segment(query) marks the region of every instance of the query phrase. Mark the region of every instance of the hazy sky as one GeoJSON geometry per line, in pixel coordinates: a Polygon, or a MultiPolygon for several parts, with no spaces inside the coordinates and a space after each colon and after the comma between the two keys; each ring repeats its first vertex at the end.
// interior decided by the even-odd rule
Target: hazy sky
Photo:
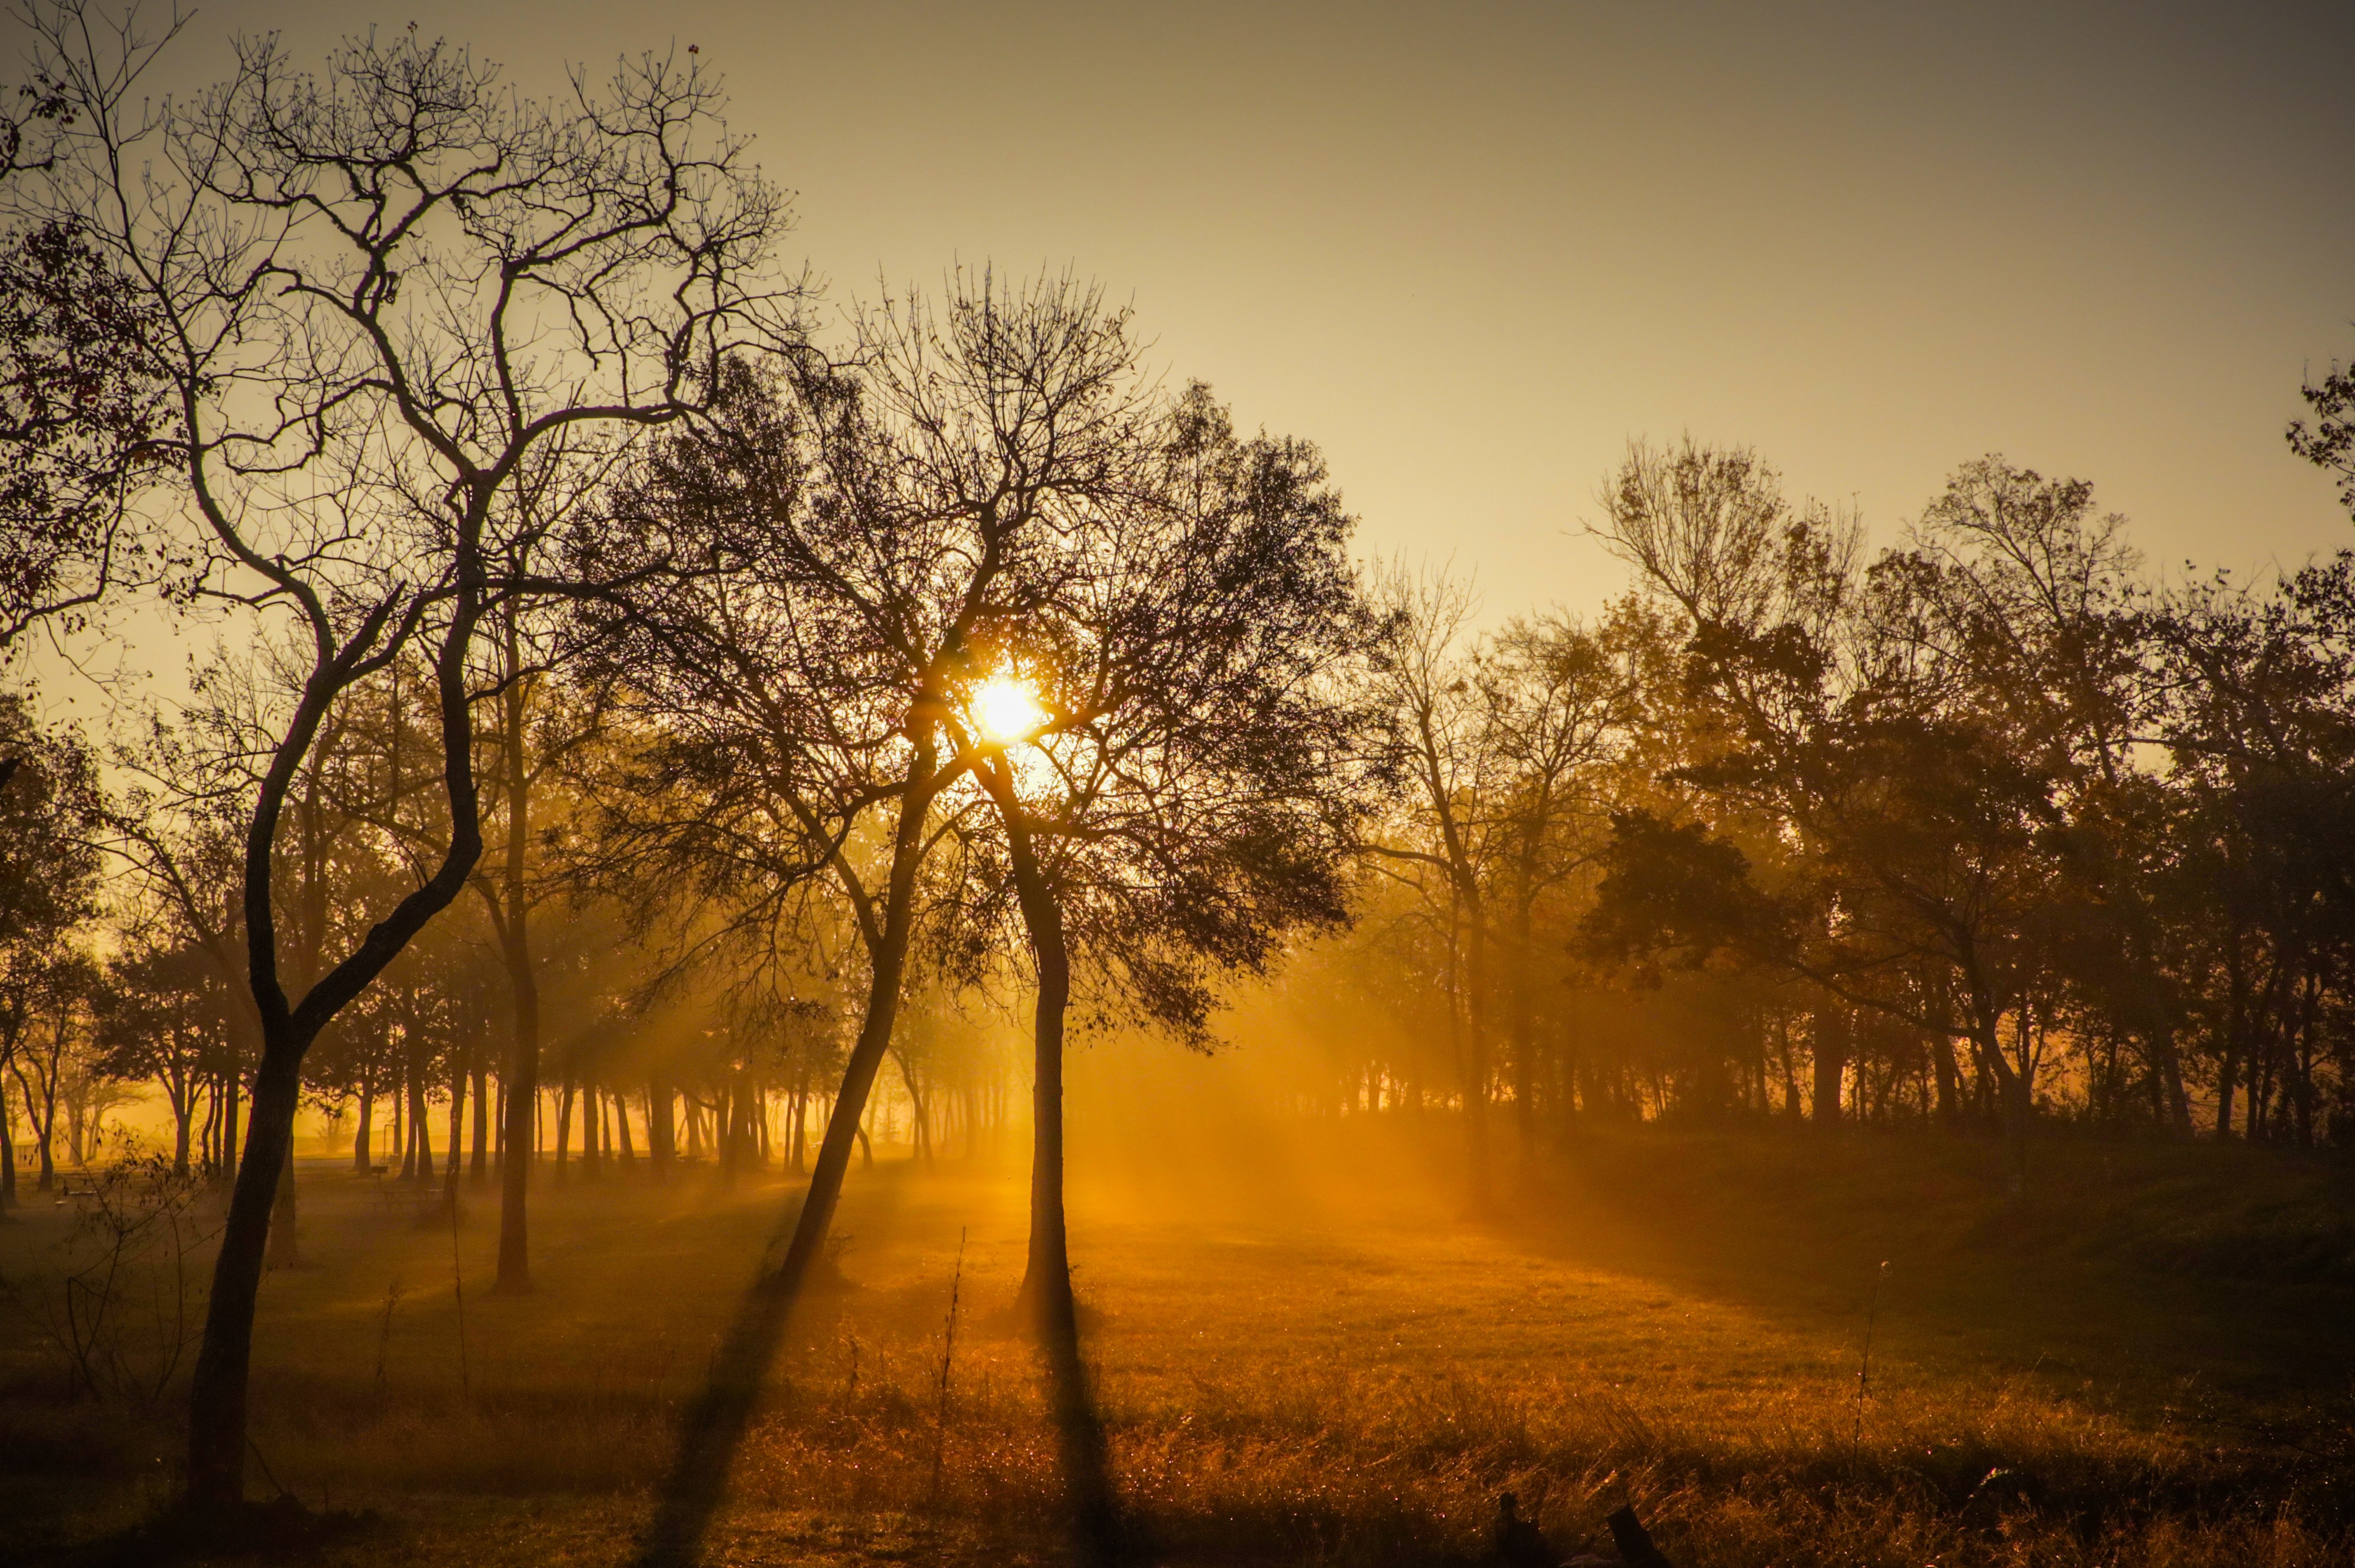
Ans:
{"type": "Polygon", "coordinates": [[[1319,441],[1375,549],[1454,557],[1478,573],[1492,614],[1553,600],[1588,608],[1621,576],[1577,531],[1603,474],[1635,433],[1755,444],[1799,491],[1857,502],[1883,539],[1963,461],[1984,452],[2093,480],[2156,559],[2256,567],[2355,540],[2322,475],[2294,461],[2280,437],[2304,375],[2355,353],[2355,4],[2208,5],[905,4],[807,5],[273,3],[201,5],[173,75],[219,75],[229,30],[278,27],[304,56],[371,23],[463,38],[530,90],[556,85],[561,64],[692,43],[727,75],[734,126],[754,135],[765,170],[798,193],[795,248],[841,301],[890,282],[934,283],[955,260],[1075,270],[1132,302],[1170,376],[1209,379],[1243,421],[1319,441]]]}

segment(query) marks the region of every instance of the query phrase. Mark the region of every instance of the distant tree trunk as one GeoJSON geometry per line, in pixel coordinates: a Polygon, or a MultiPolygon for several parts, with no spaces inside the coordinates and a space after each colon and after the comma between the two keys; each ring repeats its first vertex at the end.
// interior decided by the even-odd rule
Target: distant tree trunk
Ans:
{"type": "Polygon", "coordinates": [[[902,1080],[911,1106],[914,1153],[928,1169],[934,1163],[930,1127],[927,1118],[926,1105],[905,1053],[895,1051],[892,1054],[900,1070],[902,1080]]]}
{"type": "Polygon", "coordinates": [[[240,1128],[241,1088],[241,1073],[234,1066],[221,1077],[221,1111],[219,1135],[218,1180],[222,1185],[233,1188],[237,1180],[241,1160],[240,1128]]]}
{"type": "Polygon", "coordinates": [[[1851,1020],[1845,1003],[1830,1002],[1815,1009],[1812,1032],[1813,1092],[1812,1119],[1820,1128],[1837,1128],[1842,1120],[1842,1085],[1851,1048],[1851,1020]]]}
{"type": "Polygon", "coordinates": [[[1465,898],[1465,1009],[1467,1061],[1465,1075],[1465,1107],[1471,1199],[1475,1209],[1487,1209],[1493,1192],[1488,1128],[1490,1064],[1487,1006],[1487,958],[1484,915],[1476,895],[1465,898]]]}
{"type": "Polygon", "coordinates": [[[650,1160],[657,1177],[667,1177],[674,1163],[677,1150],[673,1110],[672,1091],[666,1080],[657,1077],[649,1081],[647,1091],[647,1139],[650,1160]]]}
{"type": "Polygon", "coordinates": [[[574,1084],[569,1074],[560,1086],[558,1095],[557,1127],[554,1157],[555,1179],[559,1185],[566,1181],[571,1116],[574,1097],[574,1084]]]}
{"type": "Polygon", "coordinates": [[[17,1189],[12,1113],[10,1108],[5,1078],[0,1078],[0,1214],[5,1214],[17,1207],[17,1189]]]}
{"type": "Polygon", "coordinates": [[[1538,1128],[1536,1115],[1537,1072],[1533,997],[1531,991],[1533,897],[1527,889],[1537,870],[1532,863],[1521,866],[1521,885],[1513,912],[1511,973],[1508,980],[1508,1041],[1514,1075],[1515,1119],[1518,1154],[1524,1181],[1533,1178],[1537,1160],[1538,1128]]]}
{"type": "Polygon", "coordinates": [[[395,1172],[396,1178],[405,1178],[409,1172],[413,1150],[408,1131],[407,1113],[408,1097],[404,1079],[398,1076],[390,1086],[389,1097],[394,1117],[386,1164],[391,1167],[396,1152],[400,1158],[400,1169],[395,1172]]]}
{"type": "MultiPolygon", "coordinates": [[[[159,1075],[159,1081],[167,1097],[167,1105],[173,1118],[175,1148],[174,1170],[176,1177],[188,1176],[191,1123],[194,1108],[194,1086],[184,1066],[165,1075],[159,1075]]],[[[186,1061],[176,1050],[175,1060],[186,1061]]],[[[5,1115],[5,1106],[0,1106],[0,1115],[5,1115]]]]}
{"type": "Polygon", "coordinates": [[[2232,1136],[2234,1118],[2234,1097],[2247,1029],[2249,990],[2243,951],[2243,931],[2237,917],[2229,926],[2223,951],[2227,980],[2227,1009],[2224,1046],[2220,1059],[2215,1135],[2220,1141],[2232,1136]]]}
{"type": "Polygon", "coordinates": [[[357,1128],[353,1143],[353,1168],[355,1174],[366,1175],[372,1167],[372,1135],[373,1084],[363,1075],[358,1091],[357,1128]]]}
{"type": "Polygon", "coordinates": [[[2000,1036],[2002,1011],[1975,969],[1968,972],[1973,1050],[1980,1075],[1992,1088],[2008,1159],[2007,1187],[2014,1200],[2025,1198],[2028,1174],[2028,1139],[2032,1110],[2031,1086],[2024,1074],[2014,1070],[2002,1050],[2000,1036]]]}
{"type": "Polygon", "coordinates": [[[502,697],[502,732],[506,834],[500,895],[505,915],[498,926],[513,1012],[509,1055],[502,1074],[507,1156],[501,1172],[501,1224],[496,1290],[508,1295],[530,1290],[527,1204],[529,1182],[538,1147],[540,1038],[539,998],[529,938],[529,894],[527,881],[530,783],[525,736],[526,686],[517,625],[511,609],[502,631],[506,689],[502,697]]]}
{"type": "Polygon", "coordinates": [[[582,1172],[585,1178],[594,1179],[602,1175],[603,1160],[604,1108],[601,1089],[593,1079],[584,1075],[580,1089],[582,1141],[581,1159],[582,1172]]]}
{"type": "MultiPolygon", "coordinates": [[[[447,1155],[444,1181],[445,1192],[454,1205],[464,1160],[462,1139],[468,1075],[464,1056],[453,1046],[451,1065],[451,1101],[448,1124],[447,1155]]],[[[479,1110],[475,1121],[480,1128],[479,1110]]]]}
{"type": "Polygon", "coordinates": [[[1935,1079],[1935,1118],[1940,1125],[1952,1128],[1960,1118],[1959,1069],[1955,1060],[1952,1037],[1941,1032],[1933,1035],[1930,1044],[1935,1079]]]}
{"type": "Polygon", "coordinates": [[[471,1185],[479,1188],[486,1183],[488,1172],[489,1118],[485,1115],[489,1107],[487,1059],[485,1051],[479,1042],[473,1051],[473,1145],[469,1178],[471,1185]]]}
{"type": "Polygon", "coordinates": [[[412,1070],[410,1082],[410,1120],[415,1152],[413,1171],[406,1167],[403,1175],[412,1175],[421,1185],[431,1185],[435,1175],[430,1133],[430,1118],[427,1114],[427,1084],[422,1064],[418,1064],[412,1070]]]}
{"type": "Polygon", "coordinates": [[[616,1087],[612,1092],[619,1150],[618,1163],[625,1171],[634,1163],[626,1098],[621,1089],[616,1087]]]}

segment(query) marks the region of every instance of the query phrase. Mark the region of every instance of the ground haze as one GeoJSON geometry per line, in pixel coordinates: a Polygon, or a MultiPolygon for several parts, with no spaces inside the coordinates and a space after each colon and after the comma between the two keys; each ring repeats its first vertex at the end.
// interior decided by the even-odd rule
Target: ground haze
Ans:
{"type": "MultiPolygon", "coordinates": [[[[2222,1149],[2186,1174],[2182,1150],[2055,1141],[2038,1149],[2038,1194],[2021,1210],[1998,1197],[1996,1150],[1977,1141],[1598,1131],[1495,1216],[1469,1219],[1418,1169],[1446,1166],[1445,1123],[1365,1116],[1287,1128],[1285,1160],[1235,1160],[1273,1122],[1190,1162],[1153,1139],[1083,1139],[1072,1208],[1075,1275],[1131,1520],[1168,1562],[1481,1562],[1497,1492],[1515,1489],[1561,1545],[1607,1546],[1602,1516],[1632,1500],[1679,1563],[2343,1562],[2350,1275],[2329,1227],[2346,1180],[2335,1168],[2222,1149]],[[2319,1239],[2304,1264],[2251,1279],[2246,1263],[2302,1226],[2319,1239]],[[1870,1311],[1874,1345],[1860,1422],[1856,1382],[1870,1311]]],[[[538,1294],[488,1296],[496,1238],[481,1197],[462,1216],[455,1252],[467,1287],[463,1350],[444,1210],[323,1163],[304,1171],[304,1266],[271,1276],[258,1332],[256,1446],[276,1483],[313,1504],[385,1516],[330,1562],[627,1563],[667,1461],[672,1429],[797,1189],[771,1175],[723,1189],[708,1168],[572,1181],[543,1192],[538,1294]]],[[[839,1286],[804,1312],[739,1465],[711,1562],[1060,1561],[1060,1491],[1031,1351],[1003,1319],[1023,1267],[1024,1187],[1018,1162],[920,1165],[886,1156],[846,1196],[839,1286]],[[960,1308],[943,1421],[941,1361],[953,1280],[960,1308]]],[[[54,1362],[12,1334],[4,1421],[9,1509],[32,1561],[67,1561],[162,1500],[175,1410],[63,1399],[54,1362]]],[[[11,1280],[37,1276],[68,1212],[35,1210],[0,1234],[11,1280]]]]}

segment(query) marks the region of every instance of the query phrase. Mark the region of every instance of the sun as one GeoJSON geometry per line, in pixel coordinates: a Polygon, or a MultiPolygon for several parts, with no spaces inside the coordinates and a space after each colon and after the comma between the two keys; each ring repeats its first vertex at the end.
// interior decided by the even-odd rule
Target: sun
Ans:
{"type": "Polygon", "coordinates": [[[973,719],[986,739],[1001,744],[1023,736],[1041,726],[1049,717],[1028,683],[1014,676],[999,676],[990,679],[975,691],[968,705],[973,719]]]}

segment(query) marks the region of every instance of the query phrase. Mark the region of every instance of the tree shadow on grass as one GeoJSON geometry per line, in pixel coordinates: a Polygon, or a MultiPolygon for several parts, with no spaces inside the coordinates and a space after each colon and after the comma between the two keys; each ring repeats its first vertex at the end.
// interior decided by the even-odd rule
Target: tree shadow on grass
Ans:
{"type": "Polygon", "coordinates": [[[1037,1337],[1048,1383],[1048,1406],[1056,1435],[1069,1514],[1067,1523],[1073,1561],[1085,1568],[1121,1568],[1146,1556],[1133,1523],[1119,1510],[1104,1427],[1082,1351],[1076,1307],[1066,1278],[1062,1291],[1048,1290],[1035,1315],[1037,1337]]]}
{"type": "Polygon", "coordinates": [[[691,1568],[700,1562],[703,1543],[725,1499],[730,1475],[767,1375],[799,1307],[817,1289],[842,1283],[833,1258],[818,1255],[806,1268],[794,1268],[789,1254],[784,1264],[773,1268],[771,1261],[788,1246],[801,1214],[802,1198],[787,1204],[764,1248],[757,1275],[741,1301],[704,1382],[680,1423],[677,1451],[633,1560],[639,1568],[691,1568]]]}

